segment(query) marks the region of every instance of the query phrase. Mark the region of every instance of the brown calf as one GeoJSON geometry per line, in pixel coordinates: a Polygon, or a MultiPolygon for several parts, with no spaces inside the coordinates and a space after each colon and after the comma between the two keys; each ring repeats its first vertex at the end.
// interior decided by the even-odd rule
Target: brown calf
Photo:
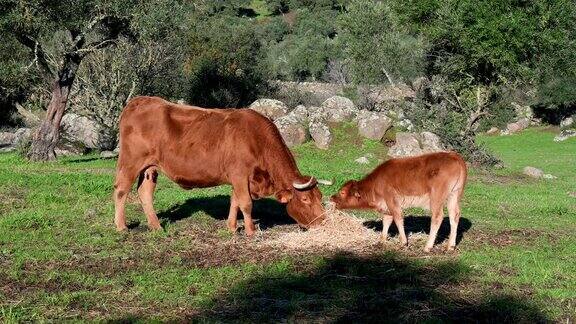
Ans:
{"type": "Polygon", "coordinates": [[[418,207],[431,210],[432,216],[429,237],[423,251],[429,252],[432,248],[436,239],[437,233],[443,219],[443,207],[447,204],[451,227],[447,250],[453,250],[456,244],[457,229],[460,216],[460,203],[467,177],[467,167],[461,156],[454,152],[440,152],[413,157],[389,160],[380,165],[372,172],[359,181],[349,180],[331,199],[338,209],[373,209],[379,211],[383,218],[383,240],[387,240],[388,230],[393,220],[396,224],[402,244],[407,245],[407,239],[404,229],[402,212],[403,208],[418,207]]]}

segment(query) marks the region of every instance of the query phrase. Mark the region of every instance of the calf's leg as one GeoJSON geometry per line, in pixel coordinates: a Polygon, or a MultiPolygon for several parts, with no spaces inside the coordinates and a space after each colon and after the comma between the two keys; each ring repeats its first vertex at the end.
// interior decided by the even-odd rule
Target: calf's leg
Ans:
{"type": "Polygon", "coordinates": [[[138,185],[138,194],[141,204],[146,215],[149,228],[155,230],[161,229],[161,227],[153,206],[153,197],[157,181],[158,173],[156,167],[152,166],[141,172],[138,185]]]}
{"type": "Polygon", "coordinates": [[[389,228],[393,220],[393,216],[392,215],[384,214],[382,216],[383,229],[382,230],[382,241],[385,242],[387,241],[388,236],[389,228]]]}
{"type": "Polygon", "coordinates": [[[447,205],[450,222],[450,233],[447,248],[448,251],[453,251],[456,245],[457,230],[461,213],[460,210],[460,195],[457,193],[452,193],[448,200],[447,205]]]}
{"type": "Polygon", "coordinates": [[[404,227],[404,221],[401,207],[400,206],[396,201],[390,201],[388,202],[387,202],[389,209],[393,217],[394,222],[398,230],[399,234],[399,238],[402,245],[408,245],[408,241],[406,235],[404,227]]]}
{"type": "Polygon", "coordinates": [[[235,233],[237,229],[237,215],[239,207],[235,193],[233,189],[231,196],[230,207],[229,215],[227,221],[227,225],[230,231],[234,232],[235,233]]]}
{"type": "Polygon", "coordinates": [[[442,202],[438,203],[439,202],[433,202],[431,206],[432,213],[430,230],[428,240],[425,246],[424,251],[429,253],[433,247],[436,240],[437,234],[443,219],[443,206],[442,202]]]}

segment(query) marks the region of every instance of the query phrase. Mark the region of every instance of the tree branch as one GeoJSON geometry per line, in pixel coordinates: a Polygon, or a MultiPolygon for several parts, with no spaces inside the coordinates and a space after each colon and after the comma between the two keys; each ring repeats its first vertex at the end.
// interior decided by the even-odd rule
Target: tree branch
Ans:
{"type": "Polygon", "coordinates": [[[25,34],[15,34],[16,39],[23,45],[27,47],[32,51],[34,55],[34,59],[32,63],[26,68],[28,68],[34,64],[34,63],[42,69],[47,75],[52,76],[54,73],[51,68],[47,60],[47,56],[40,43],[36,39],[29,35],[25,34]]]}

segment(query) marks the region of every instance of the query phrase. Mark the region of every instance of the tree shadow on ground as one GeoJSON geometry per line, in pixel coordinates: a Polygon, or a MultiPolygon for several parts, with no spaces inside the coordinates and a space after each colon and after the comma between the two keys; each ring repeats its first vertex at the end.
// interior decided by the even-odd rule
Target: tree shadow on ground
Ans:
{"type": "Polygon", "coordinates": [[[472,270],[455,260],[436,260],[424,262],[389,252],[374,256],[364,257],[348,254],[338,254],[315,263],[309,263],[304,269],[294,269],[288,274],[274,274],[254,277],[238,284],[215,298],[206,310],[185,320],[213,322],[327,322],[345,323],[354,322],[456,322],[460,321],[481,323],[486,322],[508,323],[515,322],[545,322],[550,321],[537,306],[521,295],[512,295],[489,287],[475,288],[468,278],[472,270]]]}
{"type": "MultiPolygon", "coordinates": [[[[429,235],[431,219],[429,216],[418,216],[410,215],[404,217],[404,223],[406,234],[423,232],[429,235]]],[[[472,226],[472,222],[468,218],[461,217],[458,225],[457,236],[456,240],[457,244],[462,240],[464,233],[468,231],[472,226]]],[[[450,231],[449,217],[445,217],[437,234],[436,243],[442,242],[448,238],[450,231]]],[[[382,220],[371,220],[363,223],[363,225],[378,232],[382,231],[382,220]]],[[[393,222],[389,230],[389,236],[392,237],[398,235],[398,230],[393,222]]]]}
{"type": "MultiPolygon", "coordinates": [[[[190,217],[195,213],[201,211],[218,220],[225,220],[228,216],[230,205],[230,197],[226,195],[219,195],[210,197],[197,197],[188,199],[184,203],[176,205],[167,210],[160,212],[157,217],[174,222],[190,217]]],[[[275,200],[267,198],[253,201],[253,211],[252,215],[256,223],[264,230],[278,225],[295,224],[296,222],[287,214],[285,206],[275,200]]],[[[239,220],[242,216],[241,212],[238,213],[239,220]]]]}

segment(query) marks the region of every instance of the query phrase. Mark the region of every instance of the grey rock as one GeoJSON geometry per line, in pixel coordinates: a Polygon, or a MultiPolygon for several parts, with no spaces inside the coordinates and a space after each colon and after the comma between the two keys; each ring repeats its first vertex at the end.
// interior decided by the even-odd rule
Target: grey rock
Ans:
{"type": "Polygon", "coordinates": [[[297,121],[303,124],[307,123],[309,119],[309,112],[307,108],[303,105],[299,105],[293,109],[293,110],[288,114],[293,116],[297,121]]]}
{"type": "Polygon", "coordinates": [[[526,118],[522,118],[517,121],[512,123],[509,123],[506,127],[506,131],[501,133],[504,135],[513,134],[525,129],[530,125],[530,120],[526,118]]]}
{"type": "Polygon", "coordinates": [[[113,158],[118,156],[118,153],[114,151],[103,151],[100,153],[100,157],[103,158],[113,158]]]}
{"type": "Polygon", "coordinates": [[[9,132],[0,132],[0,147],[12,146],[14,143],[16,139],[16,137],[15,133],[9,132]]]}
{"type": "Polygon", "coordinates": [[[254,110],[258,112],[272,120],[275,120],[279,118],[288,114],[288,107],[282,102],[278,100],[272,99],[259,99],[251,104],[249,108],[254,110]]]}
{"type": "Polygon", "coordinates": [[[564,141],[572,137],[576,137],[576,130],[562,130],[559,135],[555,136],[554,140],[555,142],[559,142],[564,141]]]}
{"type": "Polygon", "coordinates": [[[543,178],[545,174],[544,173],[543,171],[537,168],[529,166],[526,166],[523,170],[523,174],[533,178],[538,178],[536,179],[543,178]]]}
{"type": "Polygon", "coordinates": [[[87,148],[94,149],[100,149],[100,133],[101,129],[97,122],[87,117],[78,115],[73,113],[69,113],[64,115],[61,122],[61,136],[63,141],[73,143],[80,143],[87,148]]]}
{"type": "Polygon", "coordinates": [[[15,133],[15,140],[13,144],[15,146],[17,146],[26,141],[30,139],[32,135],[32,130],[29,128],[19,128],[15,133]]]}
{"type": "Polygon", "coordinates": [[[422,148],[421,148],[417,134],[401,132],[396,134],[396,140],[394,145],[389,149],[388,154],[391,157],[396,158],[410,156],[414,156],[422,154],[423,152],[422,148]]]}
{"type": "Polygon", "coordinates": [[[515,102],[512,102],[511,104],[515,111],[516,115],[518,119],[527,119],[529,122],[534,116],[533,109],[529,106],[524,106],[519,104],[515,102]]]}
{"type": "Polygon", "coordinates": [[[436,134],[429,132],[422,132],[421,134],[400,132],[400,133],[396,134],[396,139],[394,145],[389,149],[388,154],[390,157],[397,158],[402,157],[415,156],[428,153],[444,151],[445,148],[440,139],[436,134]]]}
{"type": "Polygon", "coordinates": [[[358,110],[354,104],[350,99],[344,97],[338,96],[334,96],[327,99],[322,103],[321,107],[325,112],[328,122],[338,122],[351,121],[355,117],[358,112],[358,110]]]}
{"type": "Polygon", "coordinates": [[[358,122],[358,131],[360,135],[366,138],[380,141],[384,136],[386,132],[392,125],[392,120],[382,113],[368,112],[361,112],[356,119],[358,122]]]}
{"type": "Polygon", "coordinates": [[[370,162],[368,158],[364,156],[361,157],[355,160],[356,163],[363,164],[369,164],[370,162]]]}
{"type": "Polygon", "coordinates": [[[323,149],[328,149],[331,143],[333,138],[331,132],[329,128],[325,123],[316,121],[312,121],[309,125],[309,131],[314,143],[318,148],[323,149]]]}
{"type": "Polygon", "coordinates": [[[280,132],[281,135],[286,144],[290,147],[304,143],[308,138],[308,133],[305,127],[298,122],[293,116],[285,116],[279,118],[274,121],[274,123],[280,132]]]}
{"type": "Polygon", "coordinates": [[[495,135],[499,133],[500,131],[497,127],[493,127],[491,128],[487,131],[486,132],[487,135],[495,135]]]}
{"type": "Polygon", "coordinates": [[[571,116],[564,119],[560,122],[560,127],[563,128],[572,127],[570,126],[574,125],[574,116],[571,116]]]}

